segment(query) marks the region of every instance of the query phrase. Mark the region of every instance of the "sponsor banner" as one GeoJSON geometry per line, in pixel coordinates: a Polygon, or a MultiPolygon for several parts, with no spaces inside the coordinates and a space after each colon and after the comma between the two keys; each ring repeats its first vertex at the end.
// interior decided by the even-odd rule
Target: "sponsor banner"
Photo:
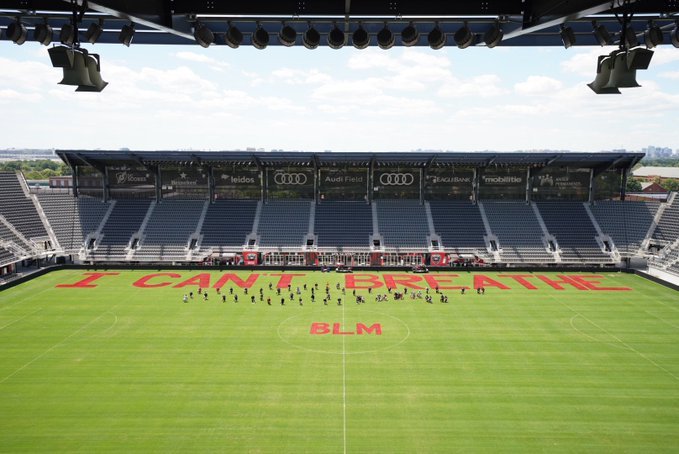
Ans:
{"type": "Polygon", "coordinates": [[[161,168],[161,178],[163,189],[190,188],[207,187],[208,181],[208,168],[200,166],[197,167],[189,166],[187,167],[165,167],[161,168]]]}
{"type": "Polygon", "coordinates": [[[314,198],[314,170],[307,168],[289,168],[279,170],[269,169],[267,172],[268,196],[271,198],[314,198]]]}
{"type": "Polygon", "coordinates": [[[479,185],[479,193],[481,199],[509,199],[516,200],[525,199],[525,194],[527,167],[500,168],[489,167],[482,170],[479,185]]]}
{"type": "Polygon", "coordinates": [[[430,255],[430,266],[435,267],[440,266],[444,266],[448,265],[448,255],[444,252],[431,252],[430,255]]]}
{"type": "Polygon", "coordinates": [[[377,198],[401,198],[418,199],[420,192],[420,168],[393,168],[391,169],[383,169],[375,170],[373,176],[373,184],[374,196],[377,198]]]}
{"type": "Polygon", "coordinates": [[[243,261],[244,265],[258,265],[259,263],[259,253],[255,251],[244,251],[243,254],[243,261]]]}
{"type": "Polygon", "coordinates": [[[109,182],[109,186],[114,187],[147,186],[155,184],[155,176],[151,171],[142,166],[111,166],[107,167],[109,182]]]}
{"type": "Polygon", "coordinates": [[[441,200],[456,199],[467,200],[471,198],[473,192],[474,170],[471,168],[432,168],[425,171],[425,197],[429,200],[441,200]]]}
{"type": "Polygon", "coordinates": [[[260,175],[259,170],[255,168],[253,169],[236,169],[232,167],[222,168],[224,167],[214,167],[213,171],[215,186],[220,187],[249,188],[260,188],[260,175]]]}
{"type": "Polygon", "coordinates": [[[587,200],[589,192],[590,169],[559,168],[546,168],[532,177],[533,195],[536,200],[562,199],[577,200],[587,200]]]}
{"type": "Polygon", "coordinates": [[[322,168],[319,173],[320,177],[319,181],[320,196],[321,200],[364,200],[367,195],[367,187],[368,173],[366,168],[343,168],[339,169],[331,168],[322,168]]]}

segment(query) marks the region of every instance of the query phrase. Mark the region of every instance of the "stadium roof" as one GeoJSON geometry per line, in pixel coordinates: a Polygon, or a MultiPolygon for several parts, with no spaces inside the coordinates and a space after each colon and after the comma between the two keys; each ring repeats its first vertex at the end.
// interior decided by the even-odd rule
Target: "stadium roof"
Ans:
{"type": "Polygon", "coordinates": [[[244,166],[277,166],[288,165],[326,167],[336,165],[344,165],[364,167],[371,164],[378,166],[412,166],[417,167],[440,166],[467,166],[484,167],[493,165],[500,166],[563,166],[593,168],[629,168],[635,165],[644,157],[644,153],[617,153],[613,152],[589,153],[525,153],[515,152],[509,153],[479,152],[382,152],[378,153],[362,152],[302,152],[286,151],[258,152],[240,151],[133,151],[77,150],[57,150],[56,154],[63,160],[72,165],[87,165],[99,167],[116,163],[135,163],[143,165],[174,164],[232,164],[244,166]]]}
{"type": "Polygon", "coordinates": [[[444,45],[456,46],[455,35],[466,23],[473,34],[473,39],[469,45],[484,45],[484,34],[498,23],[504,34],[501,46],[563,46],[561,25],[566,24],[574,31],[575,45],[599,45],[592,31],[592,20],[607,28],[613,42],[618,42],[621,35],[621,21],[625,18],[641,42],[651,19],[666,33],[674,28],[679,6],[676,0],[486,0],[477,2],[429,0],[244,0],[222,1],[174,0],[5,0],[0,7],[0,27],[4,29],[19,17],[29,30],[46,20],[57,33],[75,17],[79,20],[80,39],[84,41],[86,31],[91,24],[102,21],[103,31],[97,43],[118,43],[122,26],[132,23],[136,26],[133,44],[195,44],[194,31],[197,24],[206,25],[214,34],[214,45],[226,45],[225,34],[231,24],[242,32],[242,45],[251,45],[254,32],[260,26],[273,35],[268,45],[282,45],[276,37],[284,22],[296,30],[293,44],[302,45],[302,34],[312,25],[321,35],[320,45],[326,45],[328,33],[337,26],[347,34],[346,44],[351,33],[361,26],[368,32],[370,45],[377,45],[377,33],[387,25],[393,32],[396,46],[403,45],[401,31],[412,22],[421,36],[409,45],[427,45],[427,35],[437,24],[445,35],[444,45]]]}

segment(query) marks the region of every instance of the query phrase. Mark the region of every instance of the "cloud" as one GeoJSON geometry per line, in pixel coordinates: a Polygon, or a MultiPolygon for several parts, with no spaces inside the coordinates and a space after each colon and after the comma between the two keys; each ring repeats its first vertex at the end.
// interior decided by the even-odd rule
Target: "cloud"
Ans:
{"type": "Polygon", "coordinates": [[[674,80],[679,80],[679,71],[665,71],[667,72],[662,72],[658,75],[659,77],[674,80]]]}
{"type": "Polygon", "coordinates": [[[561,81],[545,76],[532,76],[534,75],[528,77],[525,81],[515,84],[514,89],[516,93],[524,95],[532,95],[549,94],[561,89],[563,85],[561,81]]]}
{"type": "Polygon", "coordinates": [[[174,54],[176,58],[192,62],[204,64],[214,70],[221,72],[228,68],[230,65],[223,61],[213,58],[201,53],[185,51],[181,51],[174,54]]]}
{"type": "Polygon", "coordinates": [[[508,91],[500,86],[501,80],[499,76],[492,74],[487,74],[474,77],[467,80],[461,80],[453,79],[439,89],[437,94],[442,97],[453,98],[473,96],[477,96],[483,98],[489,98],[504,94],[508,91]]]}

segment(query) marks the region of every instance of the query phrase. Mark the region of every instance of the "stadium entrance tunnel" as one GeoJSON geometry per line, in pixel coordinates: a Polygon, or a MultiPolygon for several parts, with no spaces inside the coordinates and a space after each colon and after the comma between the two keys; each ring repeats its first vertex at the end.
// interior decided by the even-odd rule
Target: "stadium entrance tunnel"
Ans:
{"type": "Polygon", "coordinates": [[[379,312],[355,307],[345,308],[338,308],[335,301],[327,310],[321,310],[295,315],[286,319],[279,325],[277,330],[280,340],[292,347],[311,352],[337,354],[359,354],[377,352],[395,348],[407,341],[410,335],[410,327],[402,320],[394,316],[379,312]]]}

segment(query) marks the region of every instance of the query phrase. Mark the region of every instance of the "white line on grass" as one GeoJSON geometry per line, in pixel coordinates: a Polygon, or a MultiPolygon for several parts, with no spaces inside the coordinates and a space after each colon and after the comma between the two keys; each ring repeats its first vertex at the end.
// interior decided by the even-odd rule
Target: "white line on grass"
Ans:
{"type": "Polygon", "coordinates": [[[12,325],[36,313],[42,310],[42,308],[40,308],[36,310],[19,318],[4,325],[0,327],[0,330],[4,330],[3,329],[12,325]]]}
{"type": "MultiPolygon", "coordinates": [[[[344,454],[348,453],[347,452],[347,448],[346,435],[347,431],[346,406],[346,360],[345,337],[343,334],[342,339],[342,361],[343,383],[343,450],[344,454]]],[[[345,303],[342,307],[342,327],[345,328],[345,310],[346,300],[345,303]]]]}
{"type": "Polygon", "coordinates": [[[93,323],[97,321],[109,312],[108,310],[97,317],[90,321],[85,324],[68,336],[43,352],[1,380],[0,379],[0,384],[2,384],[6,381],[50,352],[59,346],[63,344],[68,340],[86,328],[93,323]]]}

